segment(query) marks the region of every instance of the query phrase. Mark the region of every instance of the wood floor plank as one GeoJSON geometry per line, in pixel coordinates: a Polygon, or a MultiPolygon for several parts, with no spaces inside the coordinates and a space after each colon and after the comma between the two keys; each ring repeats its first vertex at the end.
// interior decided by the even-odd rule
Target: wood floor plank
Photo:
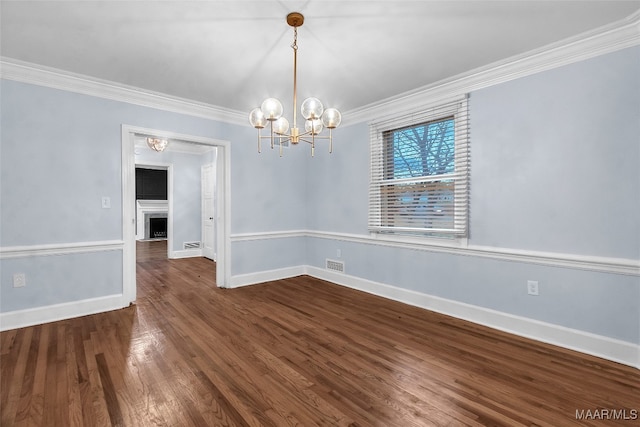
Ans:
{"type": "Polygon", "coordinates": [[[104,392],[96,359],[96,354],[92,339],[83,340],[83,344],[85,351],[85,361],[87,369],[89,388],[89,395],[86,403],[83,407],[83,416],[87,426],[89,421],[93,421],[95,425],[110,425],[110,418],[107,405],[107,401],[104,392]]]}
{"type": "Polygon", "coordinates": [[[25,369],[25,373],[21,387],[20,399],[19,399],[17,412],[15,420],[18,424],[28,419],[32,401],[34,394],[34,386],[36,367],[38,360],[38,353],[41,342],[48,342],[44,340],[41,341],[40,336],[43,328],[35,328],[33,336],[31,341],[29,347],[25,369]]]}
{"type": "Polygon", "coordinates": [[[2,426],[315,426],[550,426],[626,426],[640,423],[640,371],[636,369],[381,298],[305,276],[235,289],[219,289],[215,283],[215,263],[203,258],[167,259],[167,241],[138,242],[137,303],[125,309],[0,333],[0,422],[2,426]],[[576,410],[622,410],[627,417],[636,415],[636,419],[576,419],[576,410]]]}
{"type": "Polygon", "coordinates": [[[2,385],[3,390],[2,395],[0,424],[10,426],[14,424],[18,410],[18,406],[28,360],[28,356],[31,345],[31,341],[35,328],[28,328],[17,335],[9,355],[2,355],[2,374],[3,378],[2,385]]]}
{"type": "Polygon", "coordinates": [[[105,357],[103,353],[96,354],[96,365],[97,365],[104,394],[107,408],[112,426],[119,427],[125,425],[120,404],[117,397],[117,393],[113,383],[105,357]]]}
{"type": "Polygon", "coordinates": [[[25,409],[25,417],[20,421],[16,420],[18,425],[22,422],[26,425],[43,425],[44,402],[46,389],[45,384],[47,366],[46,359],[49,344],[51,329],[51,325],[46,324],[37,328],[39,332],[38,353],[35,367],[33,370],[33,386],[29,392],[30,396],[28,403],[29,407],[25,409]]]}

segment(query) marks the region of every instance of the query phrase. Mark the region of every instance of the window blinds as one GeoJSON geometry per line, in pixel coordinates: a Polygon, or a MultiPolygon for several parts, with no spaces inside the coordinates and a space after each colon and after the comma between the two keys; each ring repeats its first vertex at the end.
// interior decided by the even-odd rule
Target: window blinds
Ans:
{"type": "Polygon", "coordinates": [[[414,234],[445,237],[467,237],[469,192],[469,116],[467,95],[443,105],[418,112],[394,117],[386,120],[373,122],[370,126],[371,156],[371,175],[369,197],[369,230],[377,233],[414,234]]]}

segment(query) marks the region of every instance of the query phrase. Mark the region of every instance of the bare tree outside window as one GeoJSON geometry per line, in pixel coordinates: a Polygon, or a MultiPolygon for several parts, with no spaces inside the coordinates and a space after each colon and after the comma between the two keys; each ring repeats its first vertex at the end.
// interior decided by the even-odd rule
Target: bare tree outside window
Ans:
{"type": "Polygon", "coordinates": [[[412,177],[439,175],[454,172],[455,138],[453,117],[435,122],[427,123],[387,132],[387,141],[392,144],[393,166],[393,173],[386,179],[398,179],[412,177]]]}
{"type": "Polygon", "coordinates": [[[389,184],[382,189],[384,217],[388,226],[394,227],[432,229],[453,229],[454,215],[454,179],[450,176],[455,170],[455,144],[454,117],[444,119],[389,131],[384,134],[387,155],[385,177],[389,184]]]}
{"type": "MultiPolygon", "coordinates": [[[[369,209],[368,228],[372,233],[385,234],[385,238],[394,239],[394,235],[406,235],[416,237],[412,242],[435,243],[431,238],[455,239],[456,243],[464,244],[468,234],[469,183],[470,179],[469,106],[467,95],[462,95],[444,103],[420,110],[411,111],[370,123],[371,163],[369,193],[369,209]]],[[[404,236],[397,239],[404,242],[404,236]]]]}

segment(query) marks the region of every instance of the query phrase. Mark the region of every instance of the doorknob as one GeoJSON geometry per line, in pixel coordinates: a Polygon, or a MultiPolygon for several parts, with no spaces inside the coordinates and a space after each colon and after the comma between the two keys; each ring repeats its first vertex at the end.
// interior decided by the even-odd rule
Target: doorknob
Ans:
{"type": "Polygon", "coordinates": [[[209,220],[213,220],[213,217],[209,217],[209,220]]]}

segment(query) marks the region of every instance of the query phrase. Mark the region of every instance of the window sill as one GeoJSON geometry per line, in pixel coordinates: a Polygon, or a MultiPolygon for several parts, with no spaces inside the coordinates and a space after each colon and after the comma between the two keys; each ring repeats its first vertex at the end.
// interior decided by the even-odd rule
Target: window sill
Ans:
{"type": "Polygon", "coordinates": [[[375,232],[370,232],[369,236],[373,239],[386,242],[390,242],[411,245],[451,248],[468,248],[468,237],[441,238],[425,236],[416,236],[396,234],[390,234],[375,232]]]}

